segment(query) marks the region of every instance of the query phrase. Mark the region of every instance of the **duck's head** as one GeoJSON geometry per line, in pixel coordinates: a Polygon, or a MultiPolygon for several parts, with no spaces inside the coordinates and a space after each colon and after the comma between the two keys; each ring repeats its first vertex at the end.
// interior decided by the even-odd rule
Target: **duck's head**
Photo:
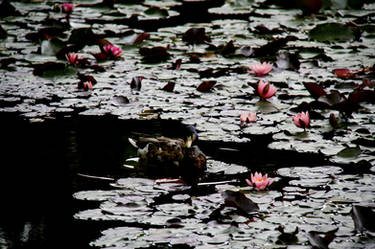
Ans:
{"type": "Polygon", "coordinates": [[[190,125],[186,127],[186,134],[185,143],[185,147],[190,148],[194,142],[198,141],[198,134],[194,126],[190,125]]]}

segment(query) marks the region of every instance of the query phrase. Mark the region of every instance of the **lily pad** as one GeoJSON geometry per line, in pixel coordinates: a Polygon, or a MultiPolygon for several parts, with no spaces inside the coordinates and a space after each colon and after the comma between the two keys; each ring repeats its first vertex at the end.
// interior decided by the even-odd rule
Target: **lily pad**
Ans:
{"type": "Polygon", "coordinates": [[[356,147],[352,148],[346,148],[337,153],[337,156],[345,158],[354,158],[360,155],[361,153],[361,149],[359,147],[356,147]]]}
{"type": "Polygon", "coordinates": [[[323,24],[319,24],[315,26],[311,31],[310,29],[309,36],[310,38],[321,42],[325,42],[330,41],[330,42],[341,41],[345,41],[354,40],[355,36],[354,32],[351,28],[344,24],[338,23],[325,23],[323,24]]]}

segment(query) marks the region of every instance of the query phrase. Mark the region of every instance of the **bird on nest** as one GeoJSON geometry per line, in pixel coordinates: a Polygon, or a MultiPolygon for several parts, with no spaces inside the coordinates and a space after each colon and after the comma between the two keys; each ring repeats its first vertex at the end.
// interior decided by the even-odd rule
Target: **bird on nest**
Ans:
{"type": "Polygon", "coordinates": [[[129,143],[137,149],[138,160],[137,165],[140,169],[155,176],[181,177],[182,181],[189,184],[196,184],[204,173],[206,169],[206,155],[200,150],[198,146],[194,144],[198,138],[197,132],[193,126],[187,126],[187,131],[185,139],[179,138],[171,138],[163,136],[157,137],[145,136],[141,136],[136,140],[129,137],[129,143]]]}

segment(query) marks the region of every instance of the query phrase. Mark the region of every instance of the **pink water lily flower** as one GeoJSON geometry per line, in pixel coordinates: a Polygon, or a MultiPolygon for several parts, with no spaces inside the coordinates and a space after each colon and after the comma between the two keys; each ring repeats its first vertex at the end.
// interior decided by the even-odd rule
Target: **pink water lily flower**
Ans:
{"type": "Polygon", "coordinates": [[[262,62],[264,63],[258,63],[251,66],[250,69],[253,71],[250,73],[253,73],[257,75],[258,76],[263,76],[267,74],[272,70],[273,66],[272,64],[267,62],[262,62]]]}
{"type": "Polygon", "coordinates": [[[274,178],[268,178],[268,175],[266,174],[262,176],[262,174],[257,172],[255,172],[254,176],[251,172],[251,180],[247,179],[245,179],[248,185],[252,186],[255,185],[255,189],[259,190],[263,190],[274,182],[274,178]]]}
{"type": "Polygon", "coordinates": [[[310,122],[310,117],[308,111],[304,112],[306,113],[302,112],[297,114],[292,117],[293,121],[296,126],[301,128],[306,129],[310,122]]]}
{"type": "Polygon", "coordinates": [[[240,114],[241,127],[242,126],[246,123],[255,122],[256,122],[256,113],[247,112],[247,113],[244,112],[240,114]]]}
{"type": "Polygon", "coordinates": [[[122,49],[119,47],[112,45],[107,45],[103,47],[104,50],[106,54],[107,55],[111,57],[116,58],[120,57],[122,54],[122,49]]]}
{"type": "Polygon", "coordinates": [[[260,80],[258,84],[257,91],[260,97],[264,99],[270,98],[271,97],[275,94],[278,89],[278,88],[275,87],[267,81],[263,80],[260,80]]]}
{"type": "Polygon", "coordinates": [[[71,3],[65,3],[61,5],[61,8],[63,12],[68,14],[68,15],[72,13],[74,9],[74,5],[71,3]]]}
{"type": "Polygon", "coordinates": [[[67,60],[70,64],[75,65],[79,63],[79,60],[82,60],[83,58],[75,53],[69,53],[65,55],[65,56],[67,60]]]}
{"type": "Polygon", "coordinates": [[[93,90],[93,86],[91,81],[84,81],[82,85],[84,90],[93,90]]]}

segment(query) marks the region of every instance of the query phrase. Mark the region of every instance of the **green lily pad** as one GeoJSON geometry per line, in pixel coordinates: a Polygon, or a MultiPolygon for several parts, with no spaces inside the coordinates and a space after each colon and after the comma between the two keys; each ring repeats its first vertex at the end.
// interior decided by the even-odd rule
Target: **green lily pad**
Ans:
{"type": "Polygon", "coordinates": [[[309,33],[309,37],[312,39],[322,42],[329,41],[346,41],[353,40],[355,37],[353,30],[347,26],[343,24],[337,23],[326,23],[324,24],[319,24],[312,29],[309,33]]]}
{"type": "Polygon", "coordinates": [[[356,157],[361,154],[361,152],[360,148],[356,147],[354,148],[346,148],[337,153],[337,157],[338,156],[346,158],[352,158],[356,157]]]}

